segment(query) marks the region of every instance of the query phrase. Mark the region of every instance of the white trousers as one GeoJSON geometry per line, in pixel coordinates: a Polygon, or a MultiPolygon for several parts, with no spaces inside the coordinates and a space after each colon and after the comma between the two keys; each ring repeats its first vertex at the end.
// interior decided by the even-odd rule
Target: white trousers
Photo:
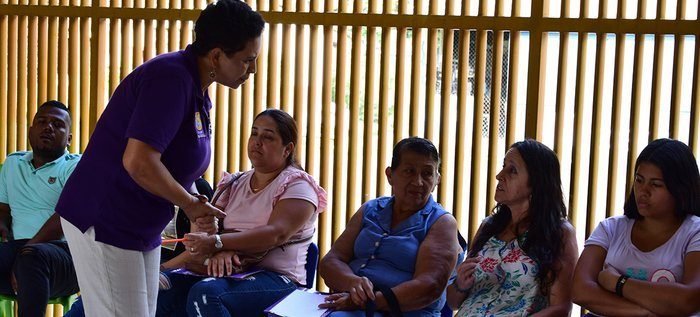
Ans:
{"type": "Polygon", "coordinates": [[[95,240],[94,227],[90,228],[84,233],[65,219],[61,218],[62,227],[71,252],[87,317],[115,317],[119,316],[138,317],[155,316],[158,290],[160,248],[145,252],[122,249],[95,240]]]}

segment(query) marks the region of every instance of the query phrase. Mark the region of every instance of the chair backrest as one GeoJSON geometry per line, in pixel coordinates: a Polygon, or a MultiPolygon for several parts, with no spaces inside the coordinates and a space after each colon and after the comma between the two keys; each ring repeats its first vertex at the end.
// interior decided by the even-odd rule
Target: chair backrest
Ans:
{"type": "Polygon", "coordinates": [[[306,288],[314,288],[314,282],[319,259],[319,250],[316,244],[312,242],[308,247],[305,267],[306,271],[306,288]]]}

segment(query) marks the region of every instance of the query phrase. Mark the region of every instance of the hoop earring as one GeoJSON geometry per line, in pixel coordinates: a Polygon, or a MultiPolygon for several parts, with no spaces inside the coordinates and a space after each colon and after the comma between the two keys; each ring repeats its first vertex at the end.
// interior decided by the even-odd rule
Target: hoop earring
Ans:
{"type": "Polygon", "coordinates": [[[216,74],[214,70],[211,70],[208,74],[208,76],[212,79],[214,79],[216,76],[216,74]]]}

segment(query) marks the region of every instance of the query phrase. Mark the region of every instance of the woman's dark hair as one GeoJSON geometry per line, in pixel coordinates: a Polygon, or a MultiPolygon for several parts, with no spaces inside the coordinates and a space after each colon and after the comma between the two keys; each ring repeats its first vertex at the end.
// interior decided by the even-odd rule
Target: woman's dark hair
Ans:
{"type": "MultiPolygon", "coordinates": [[[[531,195],[529,209],[523,222],[529,225],[524,239],[520,240],[523,251],[538,264],[539,270],[536,277],[539,283],[541,292],[547,294],[560,269],[557,263],[561,255],[564,244],[564,231],[563,226],[567,213],[563,198],[559,161],[556,154],[545,145],[537,141],[529,139],[512,144],[510,148],[518,151],[525,163],[529,178],[528,182],[531,189],[531,195]]],[[[468,257],[475,257],[489,239],[503,232],[511,221],[511,211],[507,205],[497,204],[491,217],[485,222],[475,238],[468,257]]]]}
{"type": "MultiPolygon", "coordinates": [[[[283,145],[287,145],[290,143],[294,144],[295,150],[298,143],[298,132],[295,120],[287,113],[278,109],[266,109],[257,115],[255,118],[256,121],[259,117],[265,116],[270,117],[275,122],[279,134],[282,140],[283,145]]],[[[298,169],[303,170],[300,164],[296,161],[293,150],[287,157],[286,166],[293,166],[298,169]]]]}
{"type": "Polygon", "coordinates": [[[202,56],[214,48],[220,48],[227,54],[231,54],[243,50],[248,42],[253,39],[260,37],[264,28],[265,22],[259,13],[252,10],[245,2],[238,0],[219,0],[207,5],[196,21],[194,29],[195,34],[195,38],[192,46],[197,55],[202,56]]]}
{"type": "MultiPolygon", "coordinates": [[[[685,144],[676,140],[663,138],[655,140],[648,144],[639,155],[635,163],[635,173],[641,163],[648,163],[652,164],[660,169],[663,175],[664,182],[668,190],[674,198],[676,206],[675,215],[680,219],[684,219],[686,215],[691,214],[700,216],[700,177],[697,162],[690,148],[685,144]]],[[[638,211],[633,187],[624,204],[624,215],[632,219],[642,218],[638,211]]]]}
{"type": "Polygon", "coordinates": [[[438,151],[431,141],[420,137],[411,137],[400,140],[394,147],[393,150],[391,165],[391,170],[395,170],[401,163],[401,157],[404,152],[408,151],[428,156],[436,163],[439,171],[441,161],[439,156],[438,151]]]}

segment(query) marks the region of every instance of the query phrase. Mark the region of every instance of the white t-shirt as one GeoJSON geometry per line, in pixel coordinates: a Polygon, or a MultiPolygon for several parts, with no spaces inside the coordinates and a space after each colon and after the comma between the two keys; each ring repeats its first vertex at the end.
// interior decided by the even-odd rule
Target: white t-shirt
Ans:
{"type": "Polygon", "coordinates": [[[635,220],[624,216],[617,216],[606,219],[601,222],[586,241],[585,246],[594,245],[602,247],[607,250],[605,264],[610,265],[631,278],[653,282],[680,282],[683,278],[683,273],[685,256],[690,252],[700,251],[700,217],[689,214],[672,237],[662,245],[649,252],[643,252],[631,243],[631,231],[635,220]]]}
{"type": "Polygon", "coordinates": [[[601,222],[585,243],[585,246],[594,245],[600,246],[607,250],[605,263],[634,279],[656,282],[674,282],[681,281],[683,277],[683,264],[687,253],[700,250],[700,217],[688,215],[676,232],[668,241],[659,247],[649,252],[643,252],[631,243],[631,231],[635,220],[622,216],[611,217],[601,222]]]}

